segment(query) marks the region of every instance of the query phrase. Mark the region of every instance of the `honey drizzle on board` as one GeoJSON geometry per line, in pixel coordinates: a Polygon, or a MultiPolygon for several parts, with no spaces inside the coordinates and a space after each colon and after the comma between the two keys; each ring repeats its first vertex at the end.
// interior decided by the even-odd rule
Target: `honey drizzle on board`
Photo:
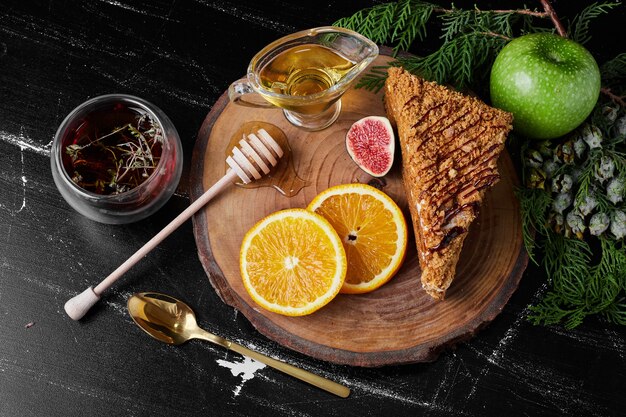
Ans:
{"type": "MultiPolygon", "coordinates": [[[[280,146],[285,154],[279,160],[277,165],[271,169],[270,173],[257,180],[253,180],[248,184],[238,181],[235,184],[243,188],[251,188],[270,187],[275,189],[286,197],[293,197],[303,188],[311,184],[311,182],[300,178],[293,165],[292,151],[286,135],[281,129],[274,125],[269,123],[258,121],[252,121],[244,124],[232,135],[225,152],[226,158],[230,155],[234,146],[239,146],[239,142],[250,133],[256,133],[260,129],[265,129],[270,135],[280,146]]],[[[226,170],[229,167],[225,165],[226,170]]]]}

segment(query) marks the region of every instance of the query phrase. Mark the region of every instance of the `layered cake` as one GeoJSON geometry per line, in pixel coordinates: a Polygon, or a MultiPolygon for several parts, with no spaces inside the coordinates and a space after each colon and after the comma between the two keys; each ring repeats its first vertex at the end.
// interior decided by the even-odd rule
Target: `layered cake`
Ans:
{"type": "Polygon", "coordinates": [[[420,78],[399,67],[390,67],[385,86],[385,106],[388,118],[397,129],[401,149],[403,182],[410,209],[421,270],[421,283],[426,292],[435,299],[442,300],[455,275],[456,267],[463,244],[471,223],[476,219],[485,192],[499,180],[497,161],[512,125],[512,114],[491,107],[477,99],[420,78]]]}

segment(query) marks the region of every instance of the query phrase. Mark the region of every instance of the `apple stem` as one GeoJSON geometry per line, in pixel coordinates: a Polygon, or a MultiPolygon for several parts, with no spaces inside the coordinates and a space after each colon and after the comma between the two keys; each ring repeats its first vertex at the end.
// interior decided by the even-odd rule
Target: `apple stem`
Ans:
{"type": "Polygon", "coordinates": [[[558,34],[563,37],[567,39],[567,33],[563,25],[555,11],[550,1],[551,0],[541,0],[541,3],[545,11],[548,15],[552,21],[555,27],[558,34]]]}

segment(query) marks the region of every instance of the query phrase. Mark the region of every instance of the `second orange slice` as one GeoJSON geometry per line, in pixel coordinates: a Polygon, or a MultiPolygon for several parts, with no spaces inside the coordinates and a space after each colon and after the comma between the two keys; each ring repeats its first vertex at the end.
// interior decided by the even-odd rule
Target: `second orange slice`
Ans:
{"type": "Polygon", "coordinates": [[[407,228],[405,219],[401,210],[387,194],[369,185],[356,183],[335,186],[323,191],[309,204],[308,209],[326,218],[331,224],[341,239],[345,250],[348,263],[346,278],[341,290],[342,293],[366,293],[380,287],[394,276],[403,262],[407,244],[407,228]]]}

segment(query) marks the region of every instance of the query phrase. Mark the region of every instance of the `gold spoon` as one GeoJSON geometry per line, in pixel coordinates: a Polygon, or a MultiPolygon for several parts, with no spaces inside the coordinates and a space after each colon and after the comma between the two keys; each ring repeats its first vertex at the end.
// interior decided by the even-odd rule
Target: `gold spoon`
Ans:
{"type": "Polygon", "coordinates": [[[128,310],[135,323],[152,337],[166,343],[176,345],[181,344],[191,339],[200,339],[208,341],[261,362],[278,370],[343,398],[349,397],[350,389],[342,385],[286,363],[271,358],[201,329],[197,324],[193,310],[183,302],[167,295],[151,292],[133,294],[128,301],[128,310]]]}

